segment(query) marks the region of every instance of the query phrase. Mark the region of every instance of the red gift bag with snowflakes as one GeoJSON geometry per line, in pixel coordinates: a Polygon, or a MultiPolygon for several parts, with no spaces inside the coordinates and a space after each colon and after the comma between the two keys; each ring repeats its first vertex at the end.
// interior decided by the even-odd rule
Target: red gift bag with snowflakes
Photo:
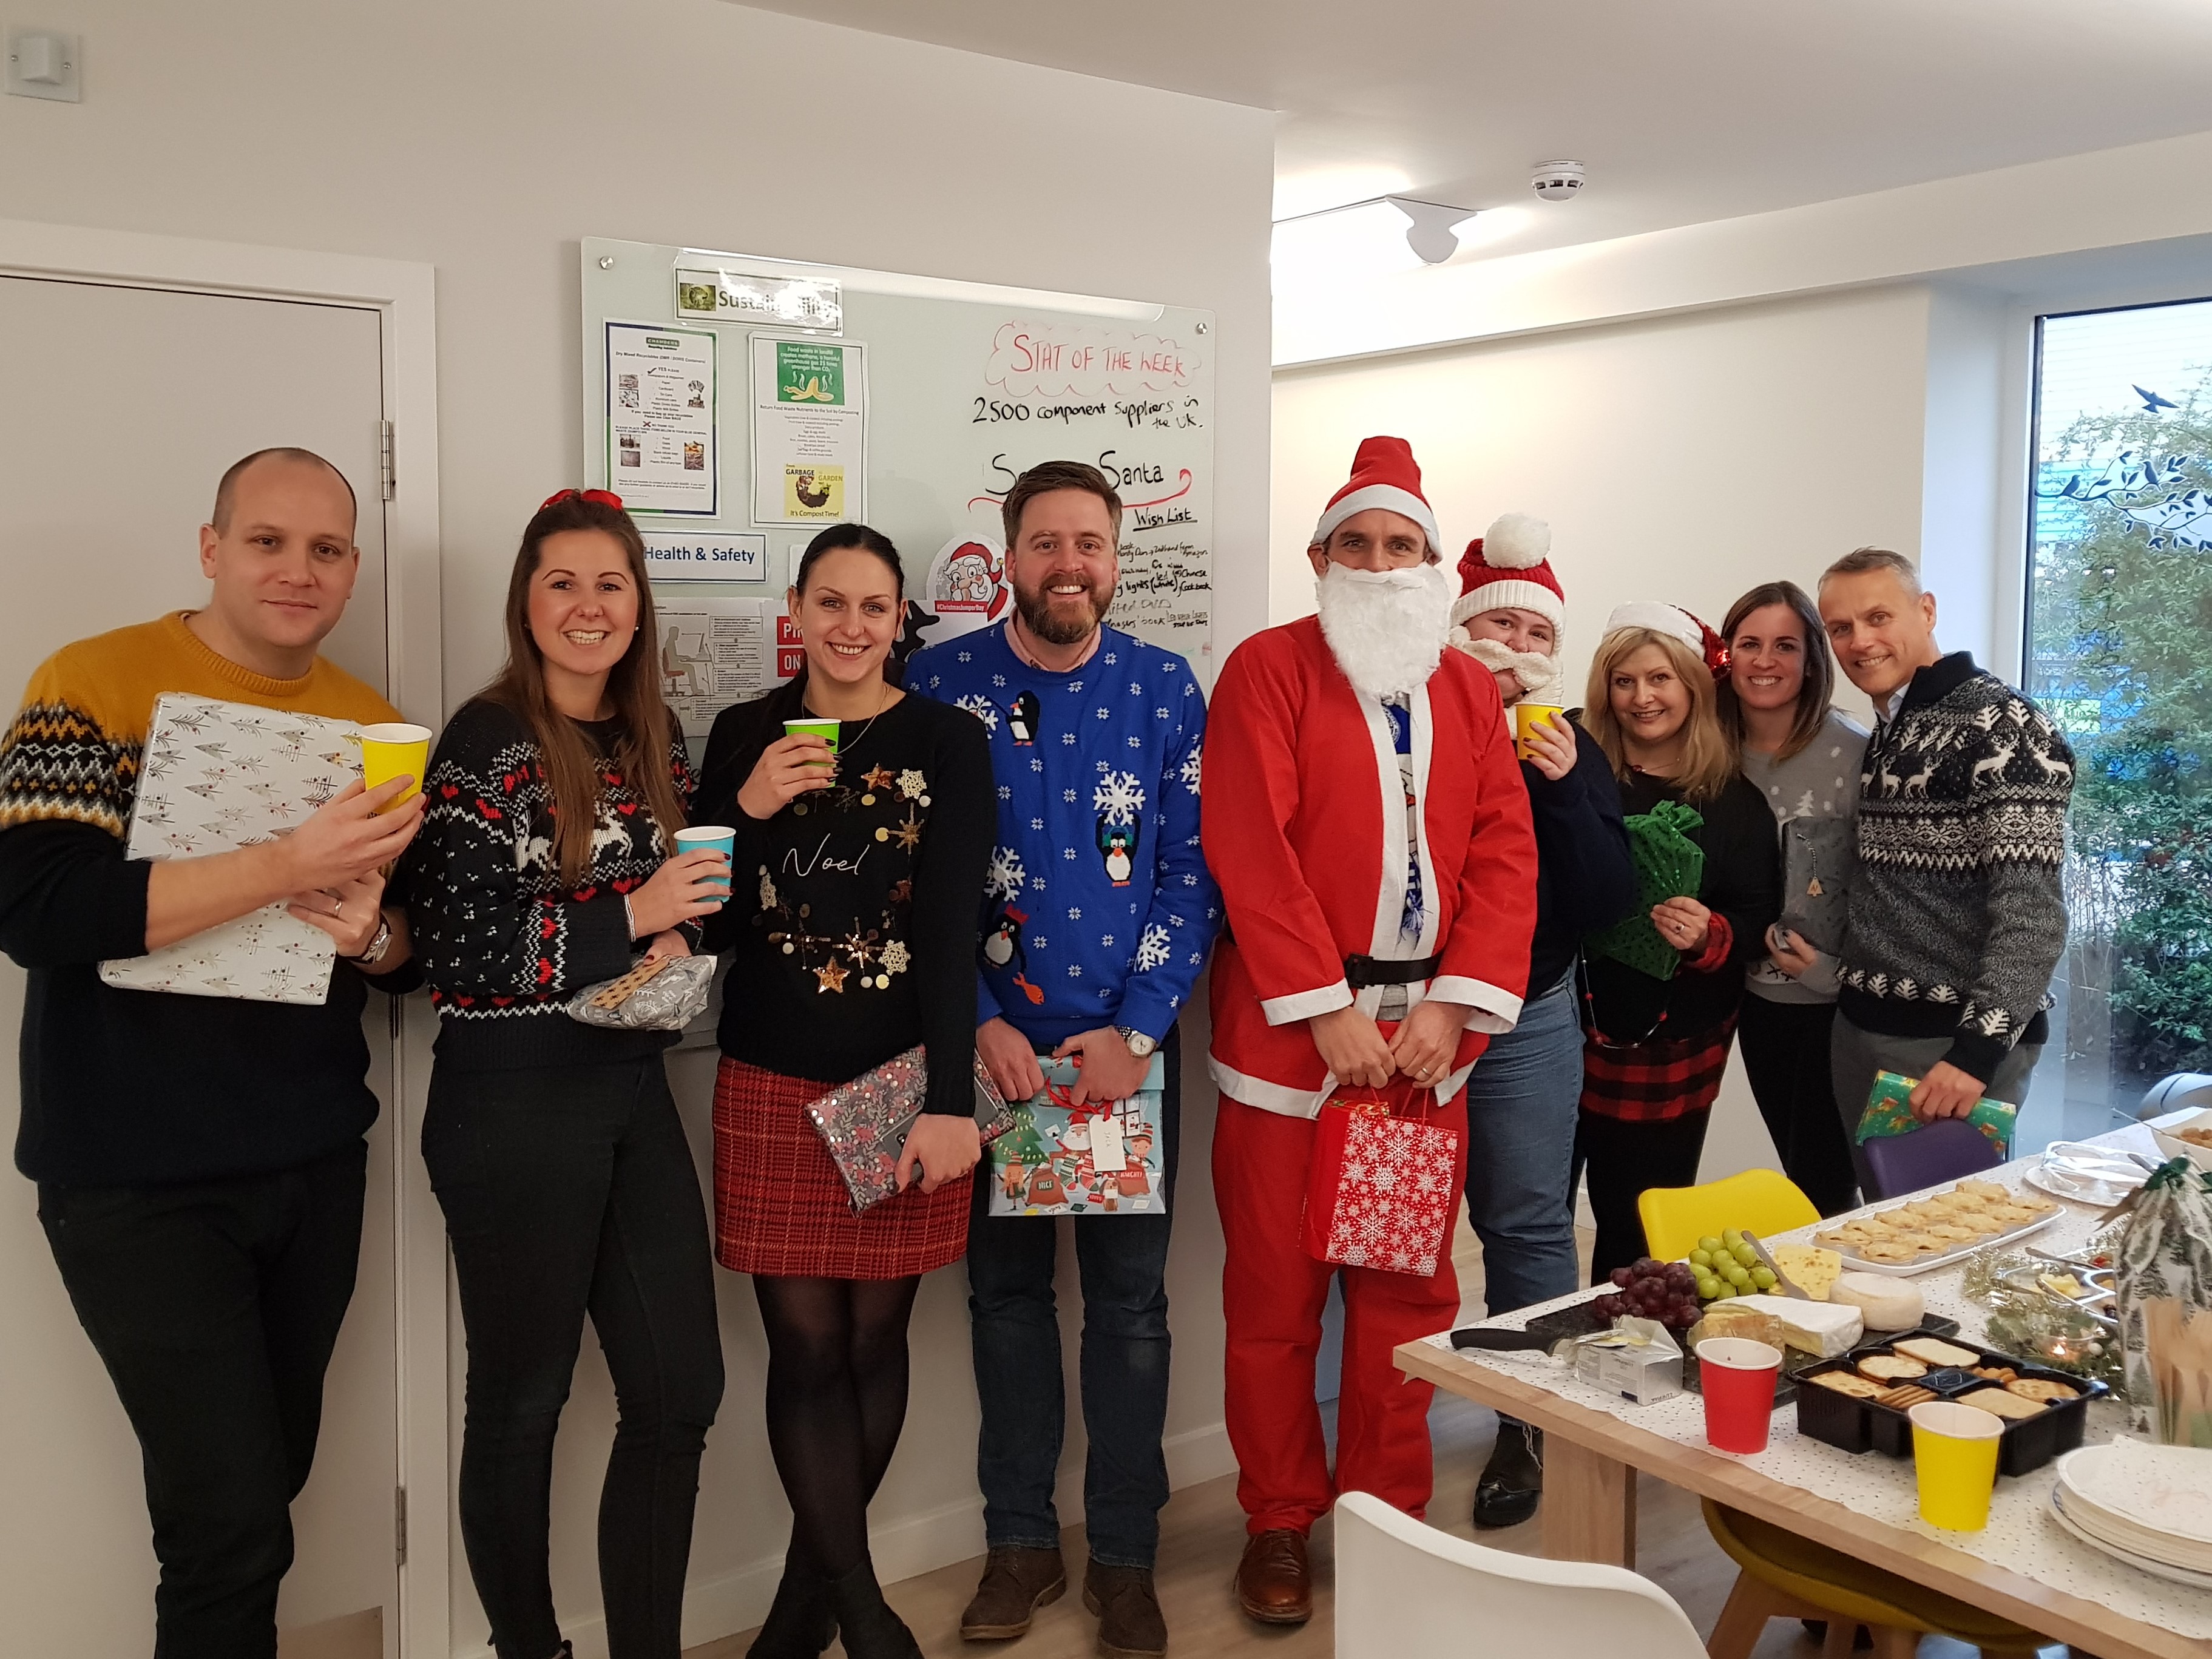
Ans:
{"type": "Polygon", "coordinates": [[[1435,1122],[1436,1091],[1402,1085],[1385,1090],[1346,1086],[1334,1091],[1318,1114],[1303,1230],[1304,1249],[1316,1261],[1429,1277],[1434,1274],[1447,1243],[1457,1194],[1455,1177],[1459,1133],[1435,1122]]]}

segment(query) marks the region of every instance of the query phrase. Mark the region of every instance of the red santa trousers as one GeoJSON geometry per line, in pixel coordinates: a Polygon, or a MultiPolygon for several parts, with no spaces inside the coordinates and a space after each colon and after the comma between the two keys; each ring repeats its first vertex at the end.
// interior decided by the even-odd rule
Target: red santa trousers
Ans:
{"type": "MultiPolygon", "coordinates": [[[[1323,1263],[1305,1253],[1301,1226],[1316,1132],[1315,1121],[1273,1112],[1222,1097],[1212,1148],[1215,1197],[1226,1243],[1224,1273],[1226,1427],[1239,1468],[1238,1495],[1252,1534],[1282,1528],[1304,1534],[1342,1491],[1365,1491],[1416,1518],[1422,1516],[1432,1488],[1432,1458],[1427,1418],[1433,1387],[1404,1379],[1391,1358],[1396,1346],[1450,1328],[1460,1309],[1459,1290],[1448,1249],[1431,1278],[1323,1263]],[[1316,1362],[1329,1279],[1340,1273],[1345,1308],[1335,1477],[1332,1480],[1316,1395],[1316,1362]]],[[[1467,1117],[1463,1089],[1428,1120],[1459,1134],[1452,1192],[1464,1188],[1467,1117]]]]}

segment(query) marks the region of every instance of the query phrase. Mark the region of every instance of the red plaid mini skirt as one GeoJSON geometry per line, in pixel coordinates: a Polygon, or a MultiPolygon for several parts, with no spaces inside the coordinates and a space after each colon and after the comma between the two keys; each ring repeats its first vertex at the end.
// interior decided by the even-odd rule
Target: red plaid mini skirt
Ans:
{"type": "Polygon", "coordinates": [[[1688,1038],[1655,1040],[1625,1046],[1601,1042],[1585,1024],[1584,1073],[1580,1109],[1602,1117],[1627,1121],[1664,1121],[1712,1107],[1723,1079],[1736,1021],[1732,1017],[1711,1032],[1688,1038]]]}
{"type": "Polygon", "coordinates": [[[804,1107],[825,1093],[829,1085],[759,1068],[726,1056],[720,1060],[714,1097],[714,1179],[717,1255],[722,1267],[754,1274],[885,1280],[927,1273],[963,1255],[974,1189],[971,1180],[951,1181],[929,1195],[913,1187],[854,1216],[847,1188],[804,1107]]]}

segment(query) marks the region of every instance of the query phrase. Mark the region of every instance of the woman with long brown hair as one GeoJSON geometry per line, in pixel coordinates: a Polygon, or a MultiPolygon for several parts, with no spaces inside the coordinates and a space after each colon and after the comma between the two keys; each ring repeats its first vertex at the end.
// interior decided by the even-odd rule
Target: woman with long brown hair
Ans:
{"type": "Polygon", "coordinates": [[[1743,775],[1761,793],[1780,828],[1784,874],[1782,914],[1749,966],[1738,1030],[1747,1077],[1785,1173],[1826,1216],[1856,1205],[1857,1181],[1849,1140],[1835,1103],[1829,1060],[1848,889],[1856,869],[1856,818],[1867,732],[1832,707],[1834,670],[1817,606],[1803,589],[1784,580],[1757,586],[1731,605],[1722,629],[1729,648],[1729,676],[1718,685],[1719,717],[1743,775]]]}
{"type": "Polygon", "coordinates": [[[1663,978],[1619,954],[1586,948],[1583,959],[1584,1077],[1575,1156],[1588,1176],[1595,1228],[1593,1283],[1645,1254],[1637,1200],[1645,1188],[1694,1185],[1707,1126],[1725,1067],[1748,961],[1765,950],[1764,937],[1779,907],[1775,825],[1758,793],[1740,775],[1717,718],[1715,678],[1725,671],[1726,648],[1708,627],[1677,606],[1646,602],[1616,608],[1590,669],[1584,723],[1612,763],[1632,842],[1642,818],[1666,802],[1681,803],[1697,817],[1680,831],[1702,851],[1702,872],[1695,893],[1668,897],[1650,907],[1647,923],[1674,970],[1663,978]]]}
{"type": "Polygon", "coordinates": [[[588,1314],[615,1382],[620,1418],[602,1492],[598,1542],[611,1659],[676,1659],[700,1457],[724,1382],[708,1227],[694,1163],[662,1067],[673,1033],[606,1030],[569,1018],[563,1006],[581,988],[622,975],[643,957],[687,954],[726,891],[727,861],[711,849],[672,855],[694,785],[683,746],[663,698],[641,538],[617,495],[569,489],[548,499],[526,527],[507,595],[507,666],[447,724],[428,770],[427,820],[403,867],[417,956],[441,1017],[422,1150],[447,1223],[468,1344],[467,1408],[458,1498],[463,1541],[499,1659],[559,1659],[569,1652],[556,1621],[547,1563],[552,1447],[588,1314]]]}

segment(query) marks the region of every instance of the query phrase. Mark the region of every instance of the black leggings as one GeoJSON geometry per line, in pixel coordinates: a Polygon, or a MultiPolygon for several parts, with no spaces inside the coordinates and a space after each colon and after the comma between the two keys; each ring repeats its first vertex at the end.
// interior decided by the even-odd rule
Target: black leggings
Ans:
{"type": "Polygon", "coordinates": [[[1833,1003],[1788,1003],[1747,994],[1739,1015],[1738,1038],[1747,1079],[1784,1171],[1826,1218],[1857,1206],[1858,1178],[1849,1139],[1838,1109],[1831,1066],[1831,1036],[1837,1010],[1833,1003]]]}
{"type": "Polygon", "coordinates": [[[1602,1284],[1614,1267],[1629,1266],[1647,1252],[1637,1200],[1645,1188],[1694,1185],[1711,1113],[1709,1107],[1662,1121],[1635,1121],[1608,1118],[1583,1109],[1579,1115],[1575,1151],[1577,1177],[1586,1170],[1595,1228],[1590,1283],[1602,1284]]]}
{"type": "Polygon", "coordinates": [[[588,1313],[615,1384],[619,1419],[600,1498],[597,1542],[611,1659],[676,1659],[702,1443],[719,1403],[724,1381],[708,1222],[689,1146],[658,1055],[611,1064],[465,1073],[434,1065],[422,1137],[423,1155],[447,1219],[468,1344],[465,1427],[459,1484],[459,1519],[467,1556],[499,1659],[550,1659],[562,1649],[550,1586],[548,1545],[553,1446],[588,1313]]]}
{"type": "Polygon", "coordinates": [[[794,1515],[790,1562],[823,1577],[840,1578],[867,1555],[866,1509],[888,1467],[902,1430],[908,1389],[908,1323],[920,1282],[918,1275],[882,1281],[758,1275],[752,1279],[769,1346],[765,1413],[771,1452],[794,1515]]]}

